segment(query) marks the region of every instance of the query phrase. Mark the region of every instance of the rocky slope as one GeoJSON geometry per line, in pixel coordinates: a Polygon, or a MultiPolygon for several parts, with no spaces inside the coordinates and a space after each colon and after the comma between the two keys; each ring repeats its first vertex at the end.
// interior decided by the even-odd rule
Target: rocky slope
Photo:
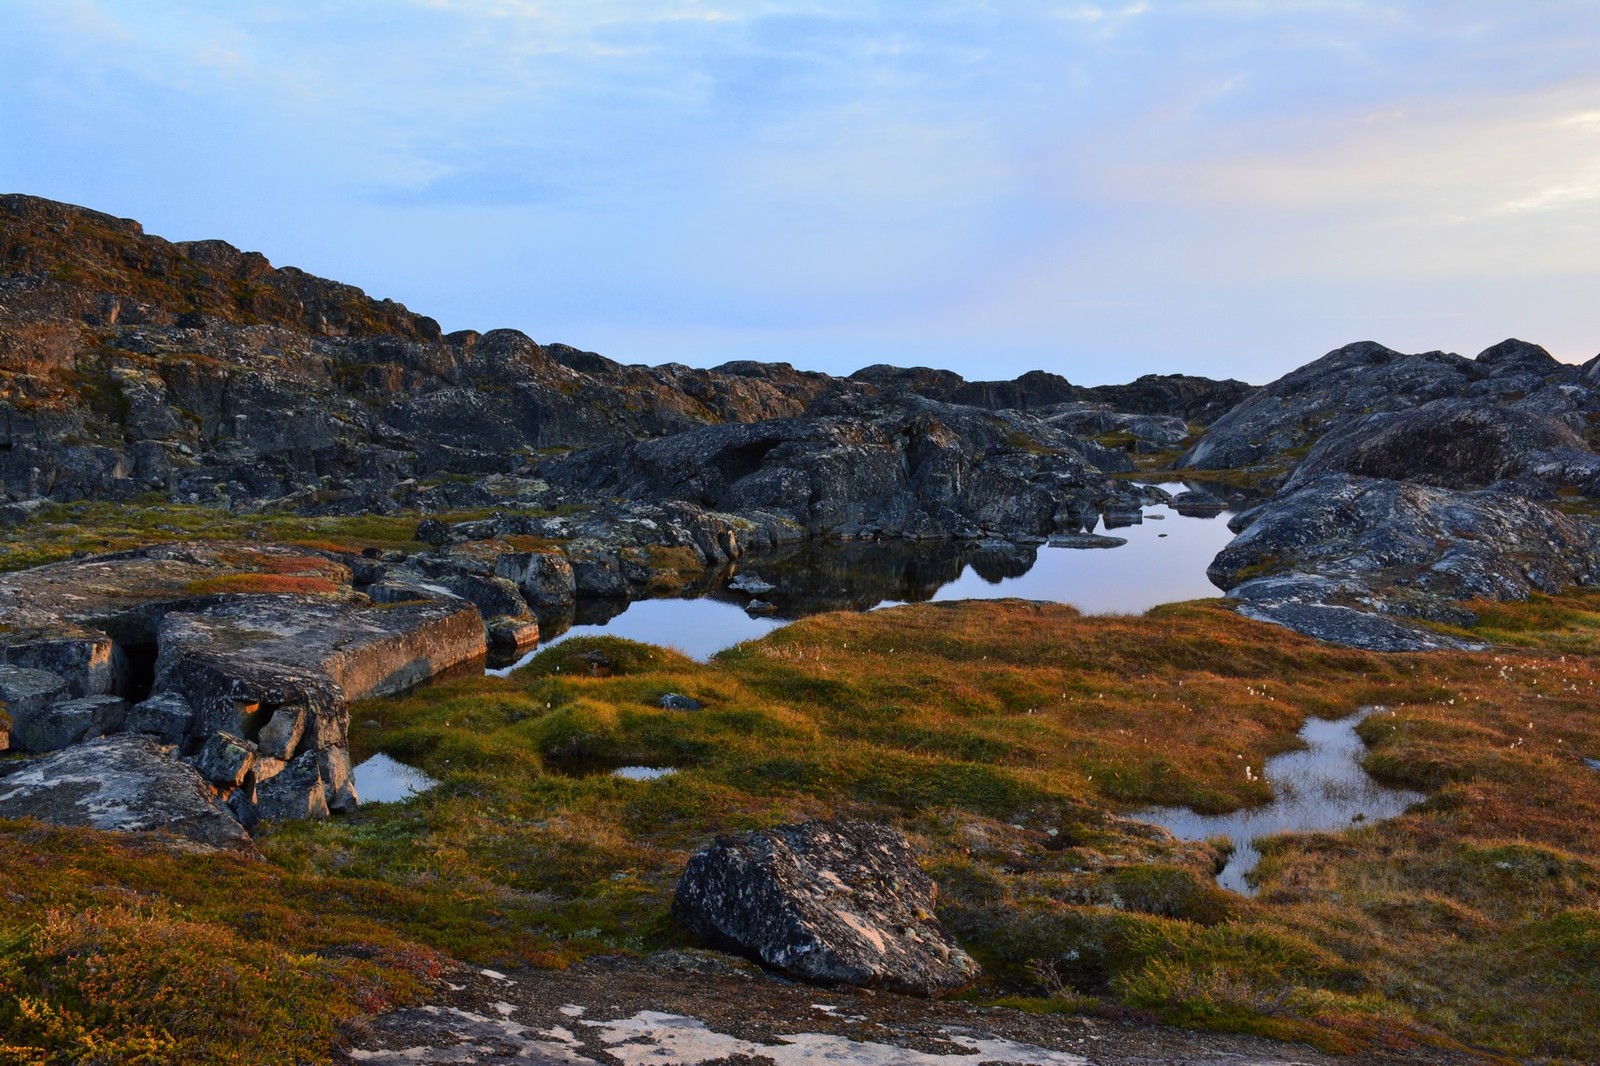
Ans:
{"type": "Polygon", "coordinates": [[[1418,628],[1408,618],[1470,626],[1476,618],[1464,601],[1524,599],[1533,591],[1553,593],[1600,577],[1600,530],[1593,501],[1600,497],[1600,458],[1590,446],[1600,414],[1599,359],[1581,367],[1559,363],[1540,347],[1510,339],[1469,360],[1439,351],[1407,356],[1369,342],[1343,347],[1265,387],[1221,418],[1179,461],[1185,467],[1251,470],[1282,487],[1270,501],[1233,519],[1238,538],[1218,555],[1207,574],[1250,615],[1334,641],[1382,651],[1460,646],[1463,642],[1418,628]]]}
{"type": "MultiPolygon", "coordinates": [[[[171,243],[144,233],[138,223],[47,200],[13,194],[0,198],[0,483],[12,501],[124,498],[153,491],[182,502],[256,506],[271,502],[350,513],[500,504],[508,493],[462,482],[527,471],[546,454],[600,446],[619,447],[710,427],[769,423],[827,413],[859,421],[845,433],[879,434],[921,394],[938,400],[954,433],[982,425],[980,439],[957,442],[966,454],[992,447],[997,430],[1012,446],[1041,452],[1058,448],[1065,433],[1021,412],[979,419],[978,409],[1038,408],[1114,398],[1038,373],[1009,383],[977,382],[933,371],[837,378],[777,364],[733,362],[714,369],[626,366],[564,345],[541,345],[515,330],[441,334],[437,323],[397,305],[214,241],[171,243]]],[[[1245,388],[1237,382],[1146,378],[1115,393],[1136,413],[1203,419],[1245,388]]],[[[1083,476],[1077,461],[1088,450],[1099,467],[1122,468],[1124,457],[1074,441],[1066,465],[1084,484],[1083,504],[1111,494],[1105,479],[1083,476]]],[[[884,488],[839,486],[860,518],[868,516],[884,488]]],[[[1147,419],[1122,434],[1119,450],[1155,431],[1163,448],[1177,443],[1170,425],[1151,430],[1147,419]]],[[[904,448],[889,448],[885,458],[904,462],[904,448]]],[[[511,494],[535,492],[537,485],[523,482],[511,494]]],[[[0,519],[26,516],[12,507],[0,519]]],[[[647,495],[670,495],[658,484],[647,495]]]]}

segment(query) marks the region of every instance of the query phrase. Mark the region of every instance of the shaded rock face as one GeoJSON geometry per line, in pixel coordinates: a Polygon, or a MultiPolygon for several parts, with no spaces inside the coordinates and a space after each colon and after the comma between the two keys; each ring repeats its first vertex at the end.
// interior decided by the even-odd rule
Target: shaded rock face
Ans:
{"type": "Polygon", "coordinates": [[[1600,457],[1560,419],[1545,413],[1478,401],[1448,399],[1434,401],[1410,410],[1369,415],[1345,422],[1323,437],[1297,468],[1285,487],[1291,490],[1329,472],[1420,483],[1452,489],[1482,489],[1504,484],[1509,489],[1547,494],[1572,486],[1589,495],[1600,495],[1600,457]]]}
{"type": "Polygon", "coordinates": [[[1438,351],[1406,355],[1370,341],[1342,347],[1262,388],[1217,420],[1202,439],[1181,458],[1179,466],[1195,469],[1230,469],[1273,464],[1292,465],[1296,455],[1346,419],[1374,413],[1404,410],[1446,398],[1477,400],[1558,417],[1580,430],[1597,404],[1583,383],[1583,369],[1559,363],[1539,346],[1511,339],[1484,351],[1474,360],[1438,351]]]}
{"type": "Polygon", "coordinates": [[[5,764],[0,770],[0,818],[34,817],[56,825],[85,826],[103,830],[168,832],[212,847],[245,844],[249,837],[201,776],[148,737],[125,734],[80,744],[43,757],[5,764]]]}
{"type": "Polygon", "coordinates": [[[716,840],[693,855],[677,887],[672,912],[682,928],[719,946],[740,952],[792,976],[817,983],[877,987],[920,996],[941,995],[972,983],[981,974],[977,963],[946,936],[932,913],[937,889],[918,867],[906,838],[886,827],[859,821],[831,822],[816,821],[716,840]]]}
{"type": "MultiPolygon", "coordinates": [[[[968,382],[944,371],[863,372],[848,379],[741,360],[706,371],[680,365],[626,366],[567,345],[541,345],[513,329],[441,335],[437,323],[396,304],[214,241],[171,243],[145,234],[138,223],[51,201],[16,195],[0,197],[0,477],[12,500],[122,498],[155,490],[185,502],[287,500],[312,510],[389,511],[402,504],[453,507],[492,505],[498,492],[479,484],[419,490],[414,479],[450,474],[492,478],[518,475],[534,451],[647,440],[704,427],[807,417],[838,399],[893,406],[895,396],[916,394],[966,408],[1023,411],[1085,399],[1135,404],[1137,413],[1193,418],[1234,385],[1189,378],[1143,379],[1114,394],[1081,389],[1056,375],[1035,371],[1012,381],[968,382]]],[[[0,525],[27,516],[0,498],[0,525]]]]}
{"type": "Polygon", "coordinates": [[[878,363],[854,372],[849,378],[885,390],[901,389],[937,401],[987,408],[1029,411],[1072,402],[1097,403],[1131,414],[1166,416],[1208,425],[1254,391],[1254,387],[1238,380],[1215,380],[1186,374],[1146,375],[1124,385],[1084,387],[1074,385],[1058,375],[1040,371],[1029,372],[1012,381],[969,381],[951,371],[920,367],[904,368],[878,363]]]}
{"type": "MultiPolygon", "coordinates": [[[[1557,592],[1570,585],[1591,583],[1600,573],[1600,532],[1590,520],[1564,514],[1526,498],[1501,491],[1444,489],[1408,482],[1327,473],[1287,488],[1271,501],[1235,520],[1243,532],[1217,555],[1207,572],[1213,582],[1244,603],[1244,612],[1319,636],[1362,624],[1344,614],[1309,611],[1307,604],[1470,624],[1473,616],[1455,602],[1477,598],[1520,600],[1532,591],[1557,592]]],[[[1371,636],[1339,642],[1399,651],[1405,640],[1394,624],[1374,624],[1371,636]]],[[[1438,637],[1418,633],[1419,646],[1443,646],[1438,637]]]]}
{"type": "Polygon", "coordinates": [[[989,414],[903,395],[892,408],[860,413],[832,413],[801,420],[781,420],[706,429],[652,441],[602,448],[543,463],[537,472],[551,484],[572,492],[647,500],[677,499],[721,512],[778,514],[813,534],[941,538],[989,530],[1044,535],[1070,524],[1075,531],[1078,515],[1135,492],[1105,477],[1103,471],[1132,468],[1125,455],[1080,440],[1032,418],[1008,412],[989,414]]]}

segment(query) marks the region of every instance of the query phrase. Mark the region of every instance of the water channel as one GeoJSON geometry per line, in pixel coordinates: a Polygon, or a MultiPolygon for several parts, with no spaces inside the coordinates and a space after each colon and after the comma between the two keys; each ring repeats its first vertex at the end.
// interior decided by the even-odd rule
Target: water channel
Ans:
{"type": "Polygon", "coordinates": [[[1307,748],[1268,758],[1262,771],[1275,796],[1269,805],[1218,815],[1203,815],[1182,807],[1155,808],[1133,813],[1132,818],[1161,825],[1181,838],[1195,841],[1227,836],[1235,848],[1217,880],[1222,887],[1247,895],[1255,894],[1246,877],[1261,860],[1256,840],[1277,833],[1332,831],[1396,816],[1425,798],[1421,793],[1384,786],[1368,775],[1359,763],[1367,749],[1355,729],[1368,715],[1390,713],[1386,708],[1366,707],[1341,720],[1308,719],[1299,734],[1307,748]]]}

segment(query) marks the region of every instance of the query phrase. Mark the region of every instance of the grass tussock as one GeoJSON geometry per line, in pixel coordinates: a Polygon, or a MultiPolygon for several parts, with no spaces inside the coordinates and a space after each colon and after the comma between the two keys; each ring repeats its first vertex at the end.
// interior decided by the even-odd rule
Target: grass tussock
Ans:
{"type": "Polygon", "coordinates": [[[1600,599],[1581,596],[1486,610],[1484,631],[1507,635],[1496,652],[1392,657],[1329,647],[1203,603],[1164,607],[1142,617],[1083,617],[1070,608],[1009,601],[926,605],[810,618],[700,664],[667,650],[611,639],[571,639],[509,679],[465,678],[354,708],[356,755],[384,751],[442,780],[433,793],[335,821],[276,826],[263,836],[261,860],[157,855],[145,845],[20,825],[0,826],[4,990],[36,1013],[8,1015],[0,1029],[48,1050],[82,1040],[186,1039],[184,1061],[227,1061],[223,1036],[263,1030],[263,1062],[299,1053],[261,1020],[302,1001],[314,1039],[335,1039],[340,1025],[373,1006],[416,994],[430,961],[446,956],[489,965],[557,965],[592,952],[643,951],[681,943],[667,916],[673,885],[690,852],[714,834],[829,814],[882,818],[909,833],[941,888],[941,916],[989,973],[975,995],[1039,1010],[1141,1010],[1174,1022],[1311,1041],[1334,1051],[1459,1042],[1522,1058],[1581,1063],[1600,1038],[1600,861],[1592,835],[1600,812],[1600,718],[1593,710],[1598,669],[1572,642],[1600,617],[1600,599]],[[1362,724],[1373,773],[1430,794],[1412,813],[1349,832],[1268,840],[1253,900],[1225,893],[1212,881],[1227,845],[1182,842],[1119,815],[1152,803],[1220,811],[1268,799],[1268,785],[1245,769],[1293,747],[1306,716],[1338,716],[1370,703],[1393,709],[1362,724]],[[80,958],[97,957],[128,980],[184,983],[183,971],[151,969],[135,945],[147,941],[239,980],[214,994],[229,1006],[188,1030],[162,1008],[94,1013],[80,958]],[[607,773],[623,763],[676,767],[677,774],[642,783],[607,773]],[[669,691],[701,701],[697,713],[661,709],[669,691]]]}

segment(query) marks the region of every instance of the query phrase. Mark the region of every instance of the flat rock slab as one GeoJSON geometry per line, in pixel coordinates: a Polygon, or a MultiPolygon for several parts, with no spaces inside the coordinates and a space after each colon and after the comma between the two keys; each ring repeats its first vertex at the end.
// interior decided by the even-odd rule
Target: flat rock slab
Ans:
{"type": "Polygon", "coordinates": [[[677,886],[672,912],[680,926],[716,945],[748,955],[786,974],[818,983],[882,988],[923,996],[939,995],[969,985],[980,976],[980,966],[945,934],[933,914],[936,887],[917,865],[907,839],[888,827],[863,821],[812,822],[717,839],[694,854],[677,886]]]}
{"type": "Polygon", "coordinates": [[[1126,538],[1088,533],[1056,535],[1049,538],[1048,546],[1058,548],[1089,549],[1115,548],[1127,544],[1126,538]]]}
{"type": "Polygon", "coordinates": [[[0,662],[54,672],[66,680],[74,697],[114,692],[118,682],[114,643],[150,644],[161,619],[168,611],[202,606],[233,594],[316,587],[335,597],[352,598],[349,568],[312,553],[285,547],[220,542],[204,544],[172,543],[38,567],[0,575],[0,614],[7,626],[0,634],[0,662]]]}
{"type": "Polygon", "coordinates": [[[1244,601],[1237,609],[1240,614],[1251,619],[1277,625],[1326,642],[1368,651],[1387,652],[1425,652],[1447,650],[1482,651],[1489,645],[1470,642],[1401,622],[1388,617],[1343,606],[1312,603],[1256,604],[1244,601]]]}
{"type": "MultiPolygon", "coordinates": [[[[254,705],[263,710],[301,703],[323,713],[350,700],[404,691],[435,675],[483,658],[487,644],[478,610],[464,601],[413,602],[385,608],[293,596],[240,597],[197,611],[168,614],[161,625],[156,689],[183,694],[199,715],[203,733],[223,728],[244,737],[262,724],[232,720],[233,708],[254,705]]],[[[320,748],[343,739],[322,737],[314,746],[320,748]]]]}
{"type": "Polygon", "coordinates": [[[1378,1066],[1487,1066],[1488,1059],[1433,1048],[1335,1057],[1301,1045],[1230,1034],[1189,1031],[1133,1020],[1022,1011],[843,989],[821,990],[772,977],[743,961],[698,951],[672,951],[644,957],[590,959],[564,970],[460,971],[446,975],[449,986],[429,1004],[372,1018],[340,1061],[396,1066],[425,1066],[443,1063],[704,1066],[741,1063],[804,1066],[846,1063],[862,1066],[1173,1066],[1378,1066]]]}
{"type": "Polygon", "coordinates": [[[84,743],[43,757],[0,764],[0,818],[35,818],[51,824],[130,832],[157,831],[171,833],[205,845],[226,846],[247,843],[248,835],[194,770],[147,737],[125,734],[84,743]]]}

